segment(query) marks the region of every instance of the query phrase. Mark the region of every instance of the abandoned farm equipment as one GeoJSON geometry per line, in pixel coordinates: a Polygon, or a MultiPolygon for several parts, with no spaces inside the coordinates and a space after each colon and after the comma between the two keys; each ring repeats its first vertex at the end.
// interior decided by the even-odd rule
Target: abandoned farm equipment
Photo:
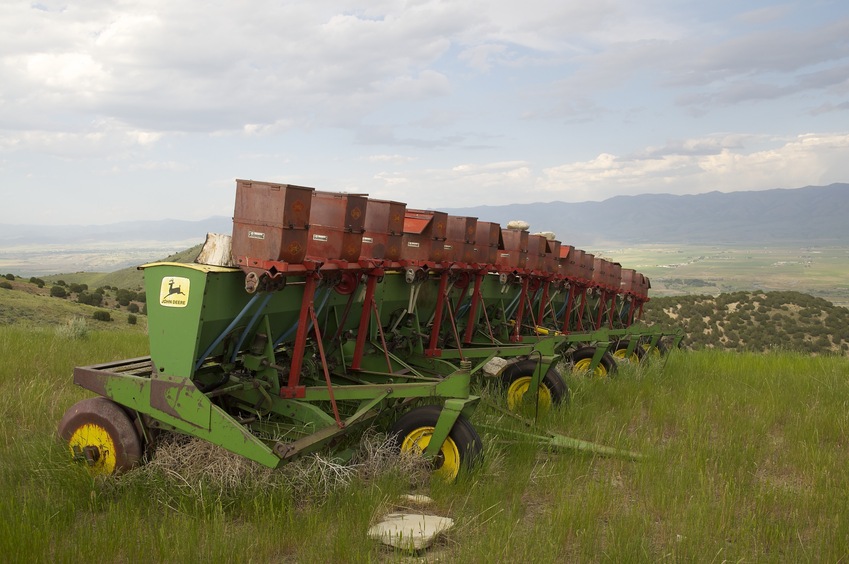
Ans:
{"type": "MultiPolygon", "coordinates": [[[[617,361],[634,360],[663,347],[664,333],[637,325],[650,283],[645,276],[556,241],[551,234],[530,234],[525,225],[502,226],[436,211],[407,209],[405,203],[369,198],[365,195],[322,192],[307,187],[238,180],[232,237],[210,237],[195,264],[155,263],[142,266],[148,307],[149,357],[75,368],[74,383],[98,394],[69,408],[58,427],[74,458],[96,473],[110,474],[131,468],[155,445],[159,434],[168,431],[199,437],[271,468],[324,447],[343,447],[349,434],[368,425],[384,425],[398,450],[420,453],[432,461],[436,473],[450,480],[481,455],[482,441],[469,419],[481,400],[472,390],[485,377],[505,387],[507,416],[534,415],[568,399],[569,392],[556,366],[563,359],[579,370],[601,375],[615,370],[617,361]]],[[[611,454],[613,449],[537,430],[525,436],[548,445],[611,454]]],[[[676,346],[681,335],[670,335],[676,346]]],[[[497,435],[499,427],[486,424],[497,435]]]]}

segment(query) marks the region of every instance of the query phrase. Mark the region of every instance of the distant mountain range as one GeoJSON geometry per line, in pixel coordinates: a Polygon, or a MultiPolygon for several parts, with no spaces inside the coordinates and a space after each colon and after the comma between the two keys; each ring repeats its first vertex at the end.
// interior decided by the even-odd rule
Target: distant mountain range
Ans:
{"type": "MultiPolygon", "coordinates": [[[[849,184],[840,183],[827,186],[722,193],[718,191],[695,195],[648,194],[635,196],[619,196],[600,202],[567,203],[557,202],[457,208],[437,208],[454,215],[472,216],[506,225],[509,220],[520,219],[529,222],[533,231],[555,231],[559,240],[585,249],[607,244],[638,244],[661,243],[696,244],[849,244],[849,184]]],[[[0,224],[0,246],[99,244],[139,241],[154,242],[203,241],[207,232],[229,233],[232,229],[231,217],[216,216],[200,221],[165,220],[124,222],[105,225],[73,225],[57,226],[0,224]]]]}
{"type": "Polygon", "coordinates": [[[520,219],[530,222],[532,231],[554,231],[560,241],[584,248],[610,243],[648,244],[653,243],[703,244],[849,244],[849,184],[839,183],[827,186],[724,193],[717,191],[695,195],[648,194],[635,196],[617,196],[601,202],[568,203],[558,202],[443,209],[450,214],[474,216],[506,225],[509,220],[520,219]]]}
{"type": "Polygon", "coordinates": [[[207,232],[220,232],[229,233],[232,229],[231,217],[217,216],[198,221],[191,221],[168,219],[152,221],[131,221],[100,225],[20,225],[0,224],[0,245],[16,246],[33,245],[73,244],[86,245],[112,242],[116,243],[137,242],[141,241],[150,242],[171,242],[191,240],[202,242],[207,232]]]}

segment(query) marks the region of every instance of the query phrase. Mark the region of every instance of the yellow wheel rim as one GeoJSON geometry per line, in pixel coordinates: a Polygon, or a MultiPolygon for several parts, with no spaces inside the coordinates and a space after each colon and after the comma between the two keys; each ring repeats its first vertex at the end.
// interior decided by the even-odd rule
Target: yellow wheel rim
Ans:
{"type": "MultiPolygon", "coordinates": [[[[456,444],[452,438],[448,437],[443,444],[437,457],[436,463],[437,467],[434,474],[447,481],[453,481],[459,473],[461,465],[461,460],[459,450],[456,444]]],[[[435,428],[431,426],[416,428],[408,434],[401,445],[401,453],[412,453],[421,456],[423,452],[429,444],[435,428]]]]}
{"type": "MultiPolygon", "coordinates": [[[[507,402],[509,410],[514,412],[533,411],[533,406],[525,406],[525,396],[528,392],[531,386],[531,376],[526,376],[518,378],[511,383],[507,391],[507,402]]],[[[550,389],[540,382],[537,407],[540,414],[547,413],[552,405],[552,399],[550,389]]]]}
{"type": "MultiPolygon", "coordinates": [[[[578,373],[589,373],[592,362],[592,358],[583,358],[574,363],[573,372],[578,373]]],[[[597,377],[603,377],[607,375],[607,372],[602,363],[599,363],[591,374],[597,377]]]]}
{"type": "Polygon", "coordinates": [[[69,447],[73,458],[87,460],[88,468],[92,475],[109,475],[114,473],[117,464],[116,451],[113,438],[106,429],[99,425],[88,423],[81,426],[74,431],[69,440],[69,447]]]}
{"type": "Polygon", "coordinates": [[[641,346],[647,355],[658,359],[661,355],[659,348],[646,344],[642,344],[641,346]]]}
{"type": "Polygon", "coordinates": [[[626,360],[631,363],[635,364],[639,363],[640,359],[636,352],[632,352],[631,355],[627,355],[627,349],[618,349],[612,353],[615,358],[622,360],[626,360]]]}

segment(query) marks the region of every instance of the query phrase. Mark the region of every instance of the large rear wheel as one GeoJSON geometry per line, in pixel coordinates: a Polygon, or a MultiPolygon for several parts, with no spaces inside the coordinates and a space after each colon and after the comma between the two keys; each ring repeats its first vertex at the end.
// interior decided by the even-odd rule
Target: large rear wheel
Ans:
{"type": "Polygon", "coordinates": [[[501,374],[502,383],[506,388],[507,402],[509,411],[522,413],[526,415],[542,414],[550,410],[552,405],[568,402],[569,394],[568,388],[562,377],[552,364],[540,382],[536,406],[533,405],[533,399],[525,397],[529,390],[538,365],[537,361],[526,359],[512,364],[506,367],[501,374]]]}
{"type": "Polygon", "coordinates": [[[142,453],[141,441],[129,416],[119,405],[104,397],[96,397],[80,401],[67,410],[60,422],[58,428],[59,436],[68,443],[72,459],[86,465],[93,476],[116,474],[130,469],[139,463],[142,453]]]}
{"type": "MultiPolygon", "coordinates": [[[[449,482],[454,481],[461,471],[472,466],[481,455],[482,445],[480,437],[467,419],[460,414],[433,462],[434,474],[449,482]]],[[[392,425],[388,433],[397,452],[421,455],[429,444],[442,410],[441,406],[427,405],[414,408],[403,415],[392,425]]]]}

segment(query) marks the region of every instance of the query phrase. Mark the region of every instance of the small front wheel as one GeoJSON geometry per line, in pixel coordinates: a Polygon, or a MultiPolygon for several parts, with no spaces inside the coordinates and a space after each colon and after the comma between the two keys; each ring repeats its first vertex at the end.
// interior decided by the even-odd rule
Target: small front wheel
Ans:
{"type": "MultiPolygon", "coordinates": [[[[525,395],[529,391],[533,377],[538,365],[536,361],[528,359],[511,364],[504,369],[501,375],[502,382],[506,389],[508,409],[514,412],[523,412],[529,410],[525,405],[525,395]]],[[[569,391],[565,382],[554,366],[552,365],[543,377],[538,388],[537,407],[530,406],[532,412],[546,413],[553,404],[567,403],[569,398],[569,391]]]]}
{"type": "Polygon", "coordinates": [[[629,356],[626,352],[630,345],[629,341],[625,340],[626,341],[619,341],[616,345],[612,354],[617,360],[626,361],[632,364],[639,364],[640,361],[645,351],[641,346],[636,346],[629,356]]]}
{"type": "Polygon", "coordinates": [[[658,340],[657,344],[654,346],[647,342],[641,343],[641,347],[644,352],[644,354],[650,358],[659,358],[667,354],[667,350],[662,340],[658,340]]]}
{"type": "MultiPolygon", "coordinates": [[[[482,445],[480,437],[467,419],[460,414],[434,461],[434,474],[448,482],[454,481],[462,469],[471,467],[481,455],[482,445]]],[[[442,410],[442,406],[432,405],[416,407],[403,415],[390,427],[389,436],[397,452],[421,455],[429,444],[442,410]]]]}
{"type": "Polygon", "coordinates": [[[603,378],[608,376],[612,376],[616,373],[617,365],[615,359],[609,352],[605,352],[598,364],[591,373],[590,370],[596,351],[596,347],[592,346],[588,346],[577,350],[571,356],[573,374],[589,374],[596,377],[603,378]]]}
{"type": "Polygon", "coordinates": [[[119,405],[104,397],[96,397],[80,401],[69,408],[61,419],[58,428],[59,436],[68,443],[73,460],[86,464],[90,473],[94,476],[106,476],[126,471],[138,464],[142,454],[141,440],[129,416],[119,405]]]}

